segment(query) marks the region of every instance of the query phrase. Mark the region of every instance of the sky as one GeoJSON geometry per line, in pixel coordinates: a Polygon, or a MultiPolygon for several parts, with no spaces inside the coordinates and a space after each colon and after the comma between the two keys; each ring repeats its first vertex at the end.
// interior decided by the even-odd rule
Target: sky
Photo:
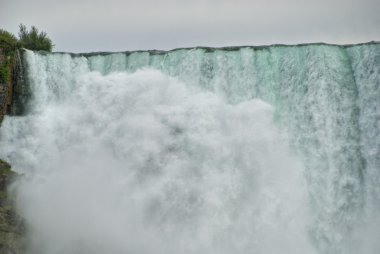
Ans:
{"type": "Polygon", "coordinates": [[[34,25],[41,30],[46,32],[55,45],[53,51],[78,52],[139,50],[154,49],[167,50],[180,47],[207,46],[226,46],[288,44],[319,42],[347,44],[371,41],[380,41],[380,0],[234,0],[32,0],[0,0],[0,27],[17,35],[20,22],[30,27],[34,25]]]}

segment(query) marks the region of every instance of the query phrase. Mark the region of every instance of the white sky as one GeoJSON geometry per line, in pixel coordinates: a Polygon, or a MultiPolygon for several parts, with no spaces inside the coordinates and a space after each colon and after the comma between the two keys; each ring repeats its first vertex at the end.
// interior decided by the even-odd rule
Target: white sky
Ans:
{"type": "Polygon", "coordinates": [[[343,44],[365,42],[373,40],[380,41],[380,0],[234,0],[32,0],[0,0],[0,27],[17,35],[19,23],[29,26],[34,25],[46,32],[55,44],[54,51],[86,52],[95,51],[120,51],[142,49],[170,49],[178,47],[205,46],[259,45],[279,43],[291,44],[313,42],[322,42],[343,44]]]}

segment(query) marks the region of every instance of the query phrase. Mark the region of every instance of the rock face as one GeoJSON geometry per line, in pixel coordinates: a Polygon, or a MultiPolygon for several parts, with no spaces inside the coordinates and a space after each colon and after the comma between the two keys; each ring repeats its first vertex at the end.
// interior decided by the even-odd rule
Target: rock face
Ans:
{"type": "Polygon", "coordinates": [[[14,207],[14,202],[9,194],[8,196],[7,188],[10,183],[17,177],[17,174],[11,171],[11,166],[7,163],[1,160],[0,161],[0,254],[18,254],[23,253],[23,249],[24,243],[23,239],[24,231],[24,226],[20,217],[16,213],[14,207]]]}
{"type": "Polygon", "coordinates": [[[2,73],[4,74],[2,75],[8,76],[9,80],[4,80],[0,79],[0,122],[3,117],[3,116],[9,112],[10,112],[12,100],[12,84],[11,79],[12,81],[13,60],[10,56],[3,54],[3,50],[0,44],[0,62],[1,70],[7,72],[7,74],[2,73]]]}
{"type": "MultiPolygon", "coordinates": [[[[11,170],[11,166],[6,162],[0,159],[0,254],[20,254],[25,253],[25,240],[24,242],[25,228],[22,219],[16,212],[15,205],[12,195],[9,195],[8,191],[8,187],[17,176],[17,174],[11,170]]],[[[23,70],[21,64],[21,57],[18,51],[16,53],[16,60],[11,62],[16,62],[16,64],[10,66],[12,72],[12,76],[9,82],[5,83],[0,82],[0,126],[3,119],[4,115],[11,113],[11,105],[13,101],[13,84],[19,83],[18,90],[20,92],[15,95],[22,94],[23,90],[22,90],[24,82],[23,81],[23,70]]],[[[3,53],[2,48],[0,48],[0,64],[3,64],[5,60],[11,61],[3,53]]]]}
{"type": "Polygon", "coordinates": [[[31,95],[25,80],[25,74],[26,68],[24,68],[25,61],[23,61],[23,50],[17,50],[15,56],[14,61],[14,65],[12,71],[13,76],[12,77],[12,83],[9,87],[8,98],[7,102],[8,104],[7,114],[14,115],[23,115],[27,110],[27,102],[31,95]]]}

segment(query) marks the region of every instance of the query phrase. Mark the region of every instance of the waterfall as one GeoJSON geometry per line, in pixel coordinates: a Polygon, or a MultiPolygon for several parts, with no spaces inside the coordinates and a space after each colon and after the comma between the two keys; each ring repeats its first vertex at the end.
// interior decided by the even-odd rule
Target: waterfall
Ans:
{"type": "Polygon", "coordinates": [[[26,82],[30,93],[25,116],[7,116],[0,130],[0,157],[7,159],[22,176],[13,186],[18,198],[19,210],[29,226],[28,238],[30,253],[271,253],[374,254],[379,252],[380,200],[380,43],[341,46],[320,44],[291,46],[180,49],[169,51],[147,51],[89,54],[50,53],[24,51],[26,82]]]}

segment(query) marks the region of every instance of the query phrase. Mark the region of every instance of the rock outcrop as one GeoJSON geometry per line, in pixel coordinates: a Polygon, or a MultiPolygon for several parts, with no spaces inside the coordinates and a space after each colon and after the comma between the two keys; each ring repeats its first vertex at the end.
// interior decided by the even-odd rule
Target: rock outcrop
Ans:
{"type": "Polygon", "coordinates": [[[15,204],[11,194],[9,196],[8,190],[8,186],[14,181],[17,176],[16,172],[11,171],[11,166],[7,163],[1,160],[0,161],[0,254],[18,254],[23,253],[24,243],[23,238],[25,230],[22,220],[17,214],[15,208],[15,204]]]}

